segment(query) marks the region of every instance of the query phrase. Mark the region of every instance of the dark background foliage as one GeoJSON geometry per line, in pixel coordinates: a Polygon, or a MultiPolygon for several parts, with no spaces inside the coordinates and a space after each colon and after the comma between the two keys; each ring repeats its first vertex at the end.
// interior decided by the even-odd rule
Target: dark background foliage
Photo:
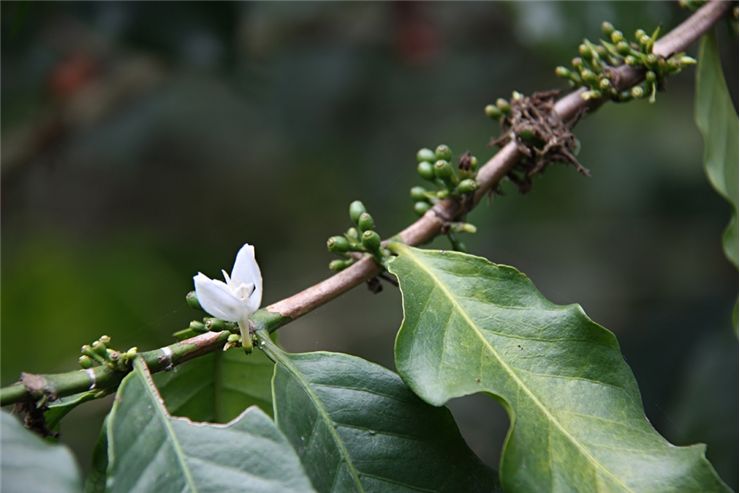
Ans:
{"type": "MultiPolygon", "coordinates": [[[[50,372],[74,369],[78,347],[106,333],[118,347],[151,348],[171,342],[170,334],[198,316],[183,303],[197,270],[215,276],[245,241],[255,244],[264,276],[266,304],[285,297],[328,275],[324,239],[348,227],[346,204],[359,197],[371,210],[382,234],[392,234],[414,219],[407,189],[417,183],[414,154],[419,147],[447,143],[458,153],[469,150],[486,159],[493,151],[486,144],[497,128],[483,116],[482,107],[501,95],[565,86],[551,74],[555,65],[568,63],[582,37],[598,38],[600,21],[609,20],[627,33],[661,24],[668,30],[689,14],[673,3],[156,3],[74,3],[2,2],[2,383],[12,383],[21,371],[50,372]]],[[[615,332],[639,381],[648,418],[673,443],[707,442],[709,456],[725,480],[737,488],[738,448],[737,342],[729,318],[737,292],[737,272],[722,255],[720,237],[731,211],[704,179],[701,139],[693,123],[693,70],[671,79],[656,104],[608,105],[578,126],[582,162],[593,171],[590,180],[563,166],[552,166],[525,197],[510,184],[470,216],[480,233],[465,240],[473,253],[520,268],[555,303],[581,303],[592,318],[615,332]]],[[[401,317],[400,296],[390,288],[375,296],[362,287],[281,330],[282,344],[294,351],[324,349],[349,352],[393,368],[392,344],[401,317]]],[[[507,425],[505,413],[489,397],[477,396],[450,403],[471,446],[490,464],[495,465],[507,425]]],[[[62,440],[73,445],[84,468],[109,401],[77,408],[62,428],[62,440]]],[[[737,88],[737,42],[720,26],[730,62],[726,67],[730,88],[737,88]]]]}

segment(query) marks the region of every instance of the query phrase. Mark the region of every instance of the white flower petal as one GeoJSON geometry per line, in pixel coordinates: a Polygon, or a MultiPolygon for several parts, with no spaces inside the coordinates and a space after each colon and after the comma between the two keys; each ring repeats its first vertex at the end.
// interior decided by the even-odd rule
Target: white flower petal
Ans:
{"type": "Polygon", "coordinates": [[[231,279],[230,284],[238,286],[242,284],[254,284],[255,288],[250,297],[250,310],[253,312],[259,308],[262,298],[262,279],[261,272],[255,258],[254,247],[247,243],[242,246],[237,255],[231,274],[231,279]]]}
{"type": "Polygon", "coordinates": [[[223,269],[221,271],[223,276],[226,283],[226,284],[230,284],[231,281],[230,278],[229,274],[223,269]]]}
{"type": "Polygon", "coordinates": [[[244,320],[250,313],[250,305],[238,299],[231,291],[225,283],[219,280],[213,280],[201,273],[197,273],[199,274],[193,278],[195,287],[196,295],[201,306],[206,312],[215,317],[226,321],[237,322],[244,320]]]}

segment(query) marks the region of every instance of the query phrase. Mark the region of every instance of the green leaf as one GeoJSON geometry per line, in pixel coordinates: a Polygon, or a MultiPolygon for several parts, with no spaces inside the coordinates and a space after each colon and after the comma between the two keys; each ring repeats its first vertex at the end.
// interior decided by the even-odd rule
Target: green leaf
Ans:
{"type": "Polygon", "coordinates": [[[271,381],[273,370],[273,363],[259,350],[247,355],[242,350],[230,350],[225,352],[217,351],[194,359],[176,367],[172,371],[155,374],[154,380],[171,415],[187,417],[197,421],[203,421],[224,423],[236,417],[251,405],[258,405],[266,414],[272,415],[271,381]]]}
{"type": "Polygon", "coordinates": [[[266,414],[255,406],[249,408],[233,421],[225,425],[195,423],[188,419],[172,417],[168,414],[155,388],[148,370],[141,359],[136,359],[133,371],[121,382],[107,426],[109,467],[107,489],[112,492],[155,491],[159,493],[190,491],[207,492],[304,492],[313,491],[297,456],[286,439],[266,414]]]}
{"type": "Polygon", "coordinates": [[[108,454],[107,425],[108,417],[106,417],[93,453],[92,466],[85,480],[84,489],[84,493],[101,493],[105,492],[107,476],[108,460],[108,454]]]}
{"type": "Polygon", "coordinates": [[[64,446],[48,442],[23,427],[19,420],[4,410],[0,415],[0,448],[2,452],[0,460],[0,490],[6,493],[24,493],[28,492],[41,493],[49,493],[80,492],[81,482],[77,466],[71,452],[64,446]]]}
{"type": "Polygon", "coordinates": [[[396,244],[391,247],[400,255],[389,266],[398,277],[403,298],[404,320],[396,341],[396,364],[402,377],[417,394],[431,404],[440,405],[452,398],[482,392],[492,393],[508,412],[511,423],[502,454],[499,474],[504,490],[527,492],[629,492],[650,491],[712,492],[728,490],[704,456],[704,446],[674,447],[655,431],[645,417],[635,379],[622,357],[615,335],[590,320],[578,305],[560,306],[550,303],[539,293],[529,279],[512,267],[493,264],[482,258],[454,252],[427,251],[396,244]]]}
{"type": "Polygon", "coordinates": [[[427,405],[412,393],[395,373],[359,358],[342,354],[323,352],[300,354],[286,354],[270,342],[264,348],[277,362],[273,384],[276,422],[296,449],[315,488],[320,492],[438,491],[443,492],[494,491],[497,483],[495,473],[483,465],[464,442],[449,411],[427,405]]]}
{"type": "Polygon", "coordinates": [[[85,402],[99,398],[106,393],[96,390],[91,390],[68,396],[62,397],[52,402],[48,405],[48,409],[44,413],[44,417],[47,427],[51,430],[56,429],[63,418],[71,411],[79,405],[85,402]]]}
{"type": "Polygon", "coordinates": [[[703,36],[700,46],[696,79],[695,119],[704,141],[704,164],[707,175],[711,184],[732,206],[732,216],[730,222],[723,235],[723,247],[726,255],[737,268],[738,264],[738,155],[738,116],[734,108],[723,74],[715,36],[711,33],[703,36]]]}

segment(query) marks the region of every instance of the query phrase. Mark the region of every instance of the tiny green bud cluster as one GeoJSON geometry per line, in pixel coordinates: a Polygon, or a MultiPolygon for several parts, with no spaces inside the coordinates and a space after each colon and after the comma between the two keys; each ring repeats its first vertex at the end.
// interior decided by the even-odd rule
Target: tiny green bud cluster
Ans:
{"type": "MultiPolygon", "coordinates": [[[[331,261],[329,265],[330,270],[337,272],[341,271],[353,264],[356,259],[351,253],[370,253],[379,263],[383,263],[385,258],[390,254],[381,246],[381,238],[375,230],[375,224],[374,220],[361,201],[353,201],[349,207],[349,213],[350,219],[353,224],[343,235],[337,235],[330,237],[327,241],[327,250],[341,256],[343,258],[331,261]]],[[[431,156],[425,155],[418,158],[426,158],[431,156]]]]}
{"type": "Polygon", "coordinates": [[[694,59],[682,53],[677,53],[666,59],[653,53],[653,47],[660,33],[660,27],[656,28],[650,36],[640,28],[634,34],[634,41],[628,41],[624,34],[608,22],[603,22],[601,28],[607,40],[601,40],[598,45],[586,39],[578,47],[579,56],[570,61],[572,68],[561,66],[555,68],[556,76],[566,79],[572,87],[583,87],[587,88],[581,95],[585,100],[608,98],[617,102],[624,102],[649,96],[650,103],[654,103],[657,90],[663,86],[665,77],[679,72],[687,66],[695,63],[694,59]],[[630,89],[620,89],[613,78],[614,68],[625,64],[645,71],[645,82],[630,89]]]}
{"type": "Polygon", "coordinates": [[[90,345],[86,344],[81,347],[81,355],[78,360],[80,366],[84,369],[89,369],[95,366],[106,366],[114,370],[121,371],[126,371],[131,368],[132,360],[136,357],[138,350],[135,346],[125,351],[120,351],[110,348],[109,345],[111,340],[109,336],[104,335],[90,345]]]}
{"type": "MultiPolygon", "coordinates": [[[[441,200],[451,197],[457,198],[475,191],[478,186],[475,180],[478,166],[478,159],[468,152],[460,156],[455,167],[452,163],[453,153],[449,146],[442,144],[433,150],[424,147],[417,152],[417,171],[420,176],[434,186],[430,189],[420,186],[413,187],[410,191],[411,198],[414,203],[414,212],[420,216],[425,214],[435,204],[441,200]]],[[[506,105],[510,111],[509,103],[501,99],[501,106],[506,105]]]]}

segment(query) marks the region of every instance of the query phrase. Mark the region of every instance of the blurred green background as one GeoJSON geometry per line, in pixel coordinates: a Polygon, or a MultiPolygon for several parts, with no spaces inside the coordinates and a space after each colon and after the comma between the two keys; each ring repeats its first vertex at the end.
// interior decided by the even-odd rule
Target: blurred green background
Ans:
{"type": "MultiPolygon", "coordinates": [[[[582,37],[598,38],[601,20],[609,20],[626,33],[660,24],[669,29],[688,15],[673,2],[585,3],[76,3],[2,2],[2,383],[14,382],[20,371],[51,372],[75,369],[78,347],[108,333],[117,347],[153,348],[171,342],[170,334],[198,316],[183,301],[197,271],[216,276],[246,240],[255,245],[265,281],[266,305],[328,276],[325,238],[348,227],[347,204],[361,198],[374,216],[381,233],[389,236],[414,219],[407,190],[417,183],[414,154],[419,147],[448,143],[457,154],[469,150],[485,160],[493,151],[486,145],[498,128],[483,116],[483,105],[512,92],[565,87],[552,73],[555,66],[569,61],[582,37]]],[[[709,187],[701,165],[702,142],[693,122],[693,69],[671,79],[655,104],[608,105],[579,125],[580,159],[593,173],[588,179],[563,166],[552,166],[525,197],[510,184],[469,216],[480,232],[465,240],[472,252],[520,268],[555,303],[581,303],[592,318],[614,331],[641,386],[647,416],[673,444],[708,443],[708,455],[724,479],[736,489],[738,472],[738,346],[729,318],[737,293],[737,272],[722,256],[720,237],[731,210],[709,187]]],[[[279,331],[281,340],[290,351],[326,349],[352,353],[393,368],[392,343],[401,318],[400,295],[388,287],[378,296],[361,287],[279,331]]],[[[492,399],[477,395],[450,403],[469,444],[490,464],[495,465],[507,425],[506,416],[492,399]]],[[[62,440],[73,446],[84,469],[109,400],[78,407],[63,425],[62,440]]],[[[737,88],[737,41],[721,26],[729,87],[737,88]]]]}

